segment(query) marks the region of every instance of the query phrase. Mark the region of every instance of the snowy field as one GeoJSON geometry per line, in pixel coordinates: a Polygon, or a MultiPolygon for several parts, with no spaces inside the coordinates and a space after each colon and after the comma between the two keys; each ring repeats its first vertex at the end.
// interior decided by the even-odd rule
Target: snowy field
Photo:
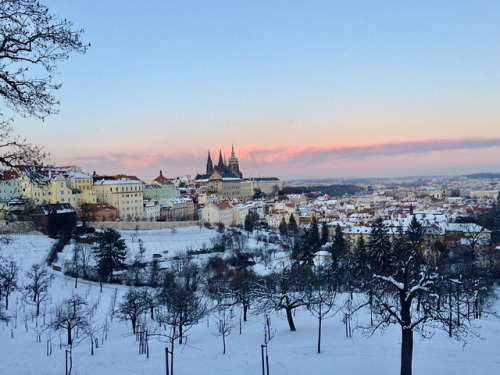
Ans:
{"type": "MultiPolygon", "coordinates": [[[[382,375],[399,373],[400,335],[399,327],[393,326],[382,334],[378,332],[367,338],[359,329],[355,329],[352,338],[346,338],[341,312],[323,322],[322,353],[317,353],[317,320],[306,310],[298,310],[294,318],[298,331],[290,332],[284,314],[277,313],[271,317],[271,325],[275,333],[268,346],[270,374],[307,374],[324,375],[339,374],[382,375]]],[[[82,281],[74,288],[74,281],[55,271],[51,271],[55,277],[50,290],[51,297],[37,320],[32,313],[33,306],[22,306],[19,292],[10,296],[8,314],[13,317],[9,324],[1,323],[0,338],[0,375],[34,374],[65,374],[65,346],[60,347],[60,335],[42,328],[44,320],[49,320],[53,308],[59,301],[74,294],[82,296],[90,306],[97,306],[93,318],[96,327],[104,327],[114,293],[118,289],[118,304],[128,290],[127,286],[105,285],[101,294],[98,284],[82,281]],[[48,342],[53,354],[47,355],[48,342]],[[41,336],[41,342],[36,342],[37,335],[41,336]]],[[[176,345],[175,362],[175,374],[193,375],[206,374],[262,374],[261,347],[263,343],[264,327],[262,316],[250,315],[249,321],[242,324],[242,333],[237,326],[227,339],[227,353],[222,355],[222,339],[215,335],[217,328],[213,320],[206,318],[190,330],[185,345],[176,345]]],[[[467,345],[447,337],[445,332],[437,331],[431,339],[421,340],[415,335],[413,374],[491,375],[500,373],[500,321],[491,317],[477,321],[477,331],[482,338],[467,338],[467,345]]],[[[103,331],[98,334],[99,346],[92,357],[90,341],[86,338],[73,349],[73,374],[165,374],[165,344],[152,338],[149,342],[149,358],[139,354],[139,344],[132,334],[130,323],[115,319],[108,323],[107,339],[103,331]]],[[[145,259],[150,259],[154,253],[172,256],[184,252],[210,246],[210,240],[216,235],[215,231],[197,227],[189,227],[175,230],[143,231],[121,231],[131,253],[138,250],[138,238],[146,248],[145,259]]],[[[25,283],[24,274],[34,263],[43,263],[54,241],[40,234],[15,235],[11,244],[1,245],[1,256],[12,256],[22,268],[20,283],[25,283]]],[[[355,319],[368,319],[364,313],[355,319]]],[[[336,298],[341,303],[347,296],[341,296],[336,298]]],[[[63,256],[68,256],[70,245],[63,256]]],[[[65,344],[64,333],[61,339],[65,344]]],[[[255,242],[248,243],[255,247],[255,242]]]]}

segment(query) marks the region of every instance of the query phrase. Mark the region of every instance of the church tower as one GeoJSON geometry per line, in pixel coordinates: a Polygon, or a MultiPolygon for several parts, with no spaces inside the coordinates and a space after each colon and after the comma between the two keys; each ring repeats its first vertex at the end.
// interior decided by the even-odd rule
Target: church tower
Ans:
{"type": "Polygon", "coordinates": [[[221,151],[220,149],[219,158],[218,164],[216,168],[217,172],[221,175],[225,173],[225,166],[222,155],[221,151]]]}
{"type": "Polygon", "coordinates": [[[229,159],[229,163],[228,168],[231,173],[240,178],[243,178],[242,174],[239,169],[239,164],[238,160],[235,155],[234,149],[234,145],[232,145],[232,149],[231,156],[229,159]]]}
{"type": "Polygon", "coordinates": [[[210,150],[209,149],[208,154],[206,169],[206,173],[207,175],[211,175],[214,171],[213,165],[210,154],[210,150]]]}

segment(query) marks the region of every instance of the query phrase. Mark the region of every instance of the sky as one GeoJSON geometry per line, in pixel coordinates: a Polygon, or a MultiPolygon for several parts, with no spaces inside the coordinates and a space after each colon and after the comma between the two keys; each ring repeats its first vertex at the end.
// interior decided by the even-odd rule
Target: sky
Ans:
{"type": "Polygon", "coordinates": [[[50,155],[49,162],[58,165],[79,165],[88,173],[109,174],[123,173],[153,180],[161,171],[168,177],[205,172],[208,150],[216,161],[220,150],[229,158],[233,143],[244,177],[314,178],[383,177],[490,172],[500,172],[500,22],[500,1],[292,1],[153,0],[143,1],[115,0],[42,0],[52,12],[73,21],[75,28],[84,28],[84,40],[92,44],[85,55],[73,55],[60,65],[55,80],[63,85],[56,95],[60,102],[59,113],[43,120],[15,118],[14,131],[36,144],[41,144],[50,155]]]}

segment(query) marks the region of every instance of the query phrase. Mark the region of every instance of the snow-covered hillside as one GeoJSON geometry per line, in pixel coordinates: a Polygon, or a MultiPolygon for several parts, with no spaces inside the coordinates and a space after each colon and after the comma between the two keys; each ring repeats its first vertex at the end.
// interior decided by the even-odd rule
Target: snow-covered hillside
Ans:
{"type": "MultiPolygon", "coordinates": [[[[0,375],[34,374],[65,374],[65,335],[44,327],[52,317],[53,310],[63,299],[76,294],[85,299],[90,307],[94,306],[92,319],[98,344],[92,356],[90,339],[86,337],[73,348],[73,374],[165,374],[165,344],[152,337],[149,341],[149,357],[139,354],[139,343],[134,336],[129,322],[120,321],[116,317],[111,321],[110,310],[115,292],[119,303],[129,288],[123,285],[105,285],[101,294],[98,283],[80,280],[76,289],[74,281],[59,272],[50,270],[55,277],[50,289],[50,299],[42,307],[40,316],[36,318],[33,313],[33,305],[22,304],[20,291],[10,295],[8,315],[12,316],[9,324],[1,323],[0,338],[0,375]],[[47,354],[49,345],[53,353],[47,354]]],[[[270,374],[351,374],[382,375],[399,373],[400,337],[399,327],[392,326],[382,334],[378,332],[370,337],[365,337],[360,329],[354,329],[353,337],[346,338],[341,312],[323,322],[322,354],[317,354],[317,319],[304,309],[296,311],[295,320],[297,331],[290,332],[284,315],[277,313],[271,316],[271,325],[274,335],[268,346],[270,374]]],[[[261,346],[264,342],[264,323],[262,315],[249,315],[249,321],[242,324],[241,335],[237,324],[227,339],[227,353],[222,355],[222,339],[216,335],[218,327],[212,318],[206,317],[190,330],[186,342],[176,346],[175,361],[175,374],[193,375],[206,374],[262,374],[261,346]]],[[[438,331],[430,340],[415,340],[413,370],[415,374],[467,374],[488,375],[500,373],[500,320],[490,317],[477,321],[477,332],[482,338],[469,338],[467,345],[447,337],[446,333],[438,331]]],[[[145,259],[151,259],[154,253],[166,258],[188,251],[209,247],[216,231],[198,227],[157,231],[126,231],[120,232],[130,250],[130,260],[139,249],[139,238],[146,248],[145,259]]],[[[1,255],[12,257],[21,268],[19,283],[26,285],[25,274],[34,263],[42,264],[54,242],[42,234],[12,235],[10,244],[1,244],[1,255]]],[[[72,245],[68,245],[60,258],[70,258],[72,245]]],[[[355,318],[361,322],[368,319],[364,312],[355,318]]],[[[348,296],[337,296],[339,306],[348,296]]],[[[254,241],[249,241],[249,246],[260,246],[254,241]]]]}

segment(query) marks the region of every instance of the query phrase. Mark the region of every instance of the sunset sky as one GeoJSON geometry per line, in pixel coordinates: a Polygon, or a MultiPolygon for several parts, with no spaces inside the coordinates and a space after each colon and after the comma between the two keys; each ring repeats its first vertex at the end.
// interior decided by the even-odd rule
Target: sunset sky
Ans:
{"type": "Polygon", "coordinates": [[[64,85],[56,94],[60,102],[60,113],[42,121],[15,118],[15,132],[50,151],[50,162],[57,165],[79,165],[87,172],[132,174],[145,179],[155,178],[161,169],[167,177],[204,172],[208,149],[216,160],[220,148],[228,157],[233,143],[244,177],[275,176],[285,180],[293,178],[366,177],[450,174],[500,170],[500,1],[335,1],[309,1],[111,0],[41,0],[53,12],[71,20],[77,28],[85,28],[84,39],[92,44],[86,55],[73,55],[61,65],[56,80],[64,85]]]}

